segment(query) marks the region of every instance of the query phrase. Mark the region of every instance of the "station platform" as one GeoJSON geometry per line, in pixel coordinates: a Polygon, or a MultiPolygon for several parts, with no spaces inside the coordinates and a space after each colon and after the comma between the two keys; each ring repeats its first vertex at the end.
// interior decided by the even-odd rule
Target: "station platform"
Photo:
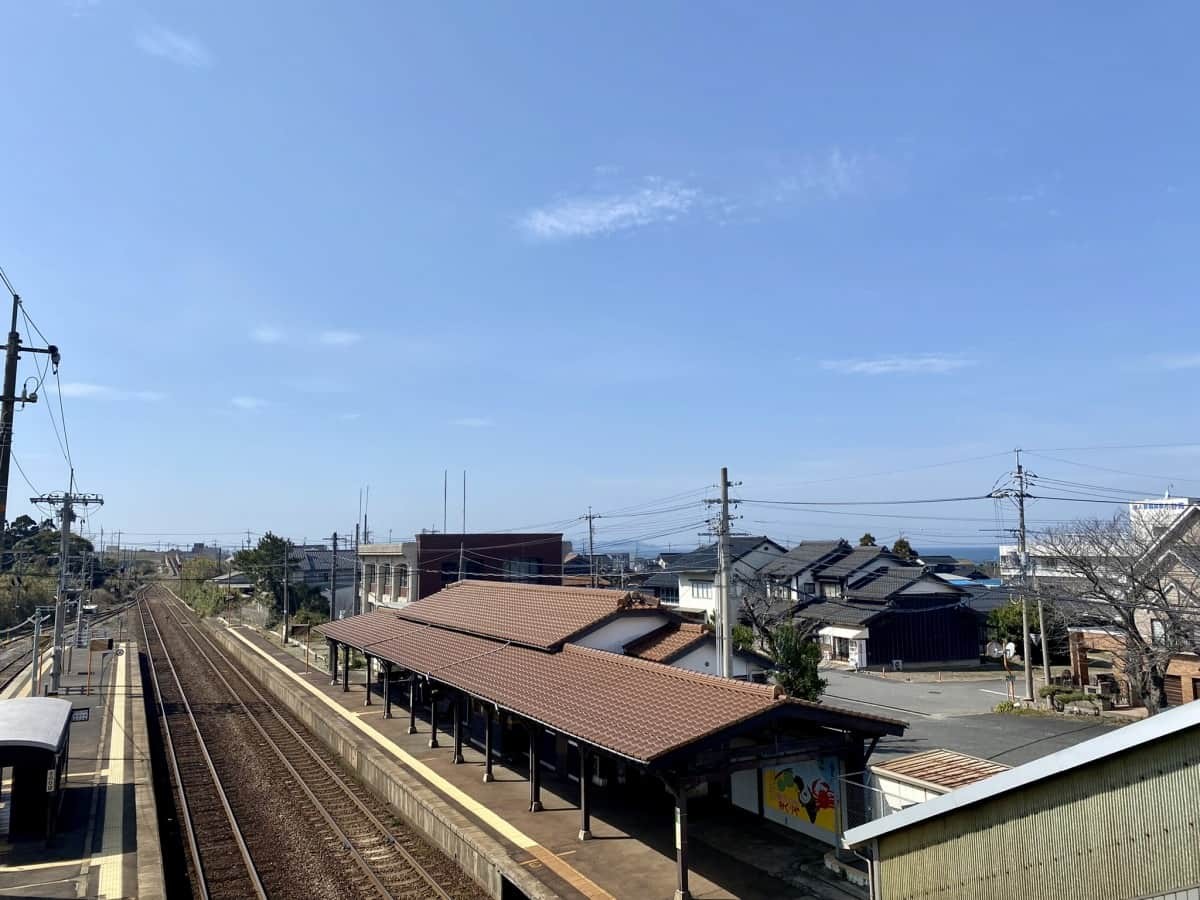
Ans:
{"type": "MultiPolygon", "coordinates": [[[[110,620],[91,637],[113,636],[114,651],[91,653],[90,693],[88,649],[74,648],[62,675],[59,697],[73,703],[68,762],[56,832],[51,839],[10,839],[7,826],[8,784],[0,800],[0,896],[55,898],[95,897],[158,900],[166,896],[138,647],[120,621],[110,620]]],[[[0,694],[0,699],[33,696],[32,666],[27,666],[0,694]]],[[[48,681],[49,660],[45,654],[40,667],[43,682],[48,681]]]]}
{"type": "MultiPolygon", "coordinates": [[[[416,734],[408,734],[407,696],[392,698],[393,719],[384,720],[382,699],[376,691],[370,707],[365,706],[364,671],[352,671],[349,692],[331,683],[324,654],[306,654],[304,646],[281,646],[278,637],[241,625],[226,630],[241,647],[287,673],[290,685],[316,699],[326,715],[341,717],[363,742],[373,743],[428,785],[446,803],[497,840],[513,860],[545,887],[545,896],[601,898],[673,898],[676,884],[673,820],[668,811],[621,804],[598,794],[591,815],[592,840],[580,841],[576,786],[544,771],[541,792],[543,811],[530,812],[527,772],[494,762],[494,782],[483,784],[484,756],[474,747],[464,745],[464,762],[453,764],[448,722],[439,722],[439,749],[431,749],[429,722],[419,714],[416,734]]],[[[754,818],[739,825],[755,832],[759,849],[775,855],[760,866],[719,849],[730,838],[728,826],[706,827],[693,818],[690,893],[699,900],[723,898],[822,898],[826,900],[856,900],[866,893],[823,872],[822,853],[809,841],[770,840],[754,818]],[[789,861],[792,876],[803,866],[802,877],[779,877],[781,857],[789,861]]]]}

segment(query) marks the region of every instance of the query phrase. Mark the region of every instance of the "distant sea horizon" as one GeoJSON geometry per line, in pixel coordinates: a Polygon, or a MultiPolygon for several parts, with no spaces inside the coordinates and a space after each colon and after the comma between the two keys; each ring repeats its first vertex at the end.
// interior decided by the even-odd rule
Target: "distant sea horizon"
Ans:
{"type": "Polygon", "coordinates": [[[924,545],[918,542],[913,543],[918,552],[933,555],[948,555],[974,562],[997,562],[999,558],[999,549],[998,544],[969,546],[944,546],[924,545]]]}

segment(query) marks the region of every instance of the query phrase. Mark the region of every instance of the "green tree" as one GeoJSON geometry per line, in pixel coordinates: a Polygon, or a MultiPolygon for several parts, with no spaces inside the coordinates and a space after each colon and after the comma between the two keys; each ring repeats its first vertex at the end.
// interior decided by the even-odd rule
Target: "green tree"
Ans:
{"type": "MultiPolygon", "coordinates": [[[[285,564],[290,573],[298,570],[298,563],[289,553],[290,542],[268,531],[254,548],[239,551],[233,555],[233,566],[254,580],[260,600],[265,603],[277,618],[283,615],[283,576],[285,564]]],[[[289,595],[293,588],[289,583],[289,595]]],[[[295,584],[297,579],[288,579],[295,584]]]]}
{"type": "Polygon", "coordinates": [[[899,537],[894,543],[891,549],[892,553],[901,559],[908,561],[916,558],[917,553],[905,537],[899,537]]]}
{"type": "Polygon", "coordinates": [[[872,533],[868,532],[860,536],[859,545],[861,547],[872,547],[876,546],[876,539],[872,533]]]}
{"type": "Polygon", "coordinates": [[[797,630],[789,625],[781,625],[773,630],[771,643],[775,667],[774,676],[776,681],[791,698],[817,701],[827,686],[826,680],[820,677],[818,667],[822,657],[820,648],[818,644],[801,636],[797,630]]]}
{"type": "Polygon", "coordinates": [[[755,641],[754,632],[753,628],[748,625],[742,624],[735,624],[732,629],[732,639],[734,650],[749,651],[753,650],[755,641]]]}

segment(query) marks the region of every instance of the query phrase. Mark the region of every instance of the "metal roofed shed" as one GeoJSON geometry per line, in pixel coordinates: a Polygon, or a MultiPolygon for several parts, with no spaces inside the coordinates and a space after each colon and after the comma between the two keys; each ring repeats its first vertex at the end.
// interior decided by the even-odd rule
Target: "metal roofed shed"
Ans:
{"type": "Polygon", "coordinates": [[[72,707],[71,701],[46,697],[28,697],[0,701],[0,768],[12,768],[10,803],[10,835],[49,838],[53,835],[62,798],[60,787],[66,772],[69,755],[69,729],[72,707]]]}
{"type": "Polygon", "coordinates": [[[1200,862],[1196,835],[1200,814],[1200,703],[1175,708],[846,831],[845,843],[871,856],[872,897],[878,900],[936,898],[971,900],[1010,900],[1015,897],[1079,900],[1175,897],[1200,887],[1200,862]]]}
{"type": "Polygon", "coordinates": [[[874,811],[878,818],[1008,770],[1007,765],[949,750],[936,749],[902,755],[870,766],[870,784],[874,791],[874,811]]]}

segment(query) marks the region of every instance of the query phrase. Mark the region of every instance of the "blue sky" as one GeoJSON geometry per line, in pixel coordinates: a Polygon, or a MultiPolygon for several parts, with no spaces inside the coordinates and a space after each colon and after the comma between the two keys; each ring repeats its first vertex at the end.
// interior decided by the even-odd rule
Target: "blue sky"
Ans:
{"type": "MultiPolygon", "coordinates": [[[[106,507],[88,525],[176,542],[272,528],[301,539],[353,526],[360,485],[371,484],[371,523],[399,537],[441,522],[441,472],[470,470],[470,528],[510,528],[621,508],[703,488],[728,464],[746,496],[844,500],[985,493],[1009,465],[1006,449],[1181,444],[1200,439],[1187,414],[1200,370],[1197,235],[1196,10],[1191,5],[1020,4],[988,12],[962,4],[519,4],[46,2],[8,5],[3,80],[1,261],[38,326],[62,348],[65,421],[81,488],[105,493],[106,507]]],[[[1200,493],[1196,446],[1062,452],[1038,468],[1082,483],[1200,493]]],[[[989,504],[920,521],[748,512],[742,527],[792,539],[871,530],[945,544],[974,543],[994,511],[989,504]]],[[[39,404],[17,413],[15,454],[40,492],[64,487],[66,467],[44,406],[58,407],[49,379],[39,404]]],[[[694,542],[690,510],[598,525],[601,541],[683,529],[659,542],[694,542]]],[[[13,470],[13,512],[29,491],[13,470]]],[[[1048,519],[1082,511],[1046,507],[1048,519]]]]}

